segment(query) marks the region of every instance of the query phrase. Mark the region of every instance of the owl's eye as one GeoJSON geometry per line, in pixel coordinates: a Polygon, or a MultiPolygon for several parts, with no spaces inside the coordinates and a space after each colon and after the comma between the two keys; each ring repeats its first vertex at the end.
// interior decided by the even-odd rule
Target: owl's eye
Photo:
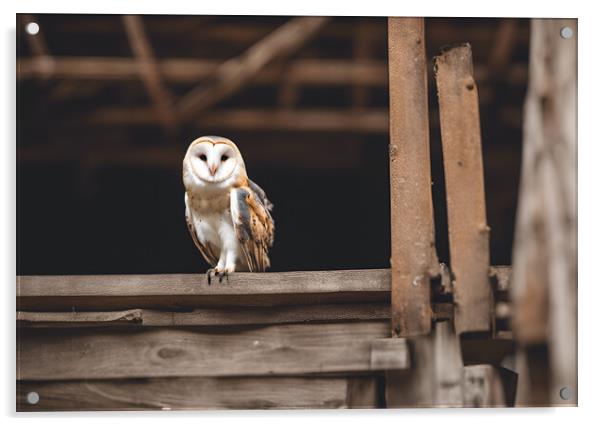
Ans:
{"type": "Polygon", "coordinates": [[[222,155],[221,160],[221,161],[225,161],[228,160],[229,157],[226,155],[222,155]]]}
{"type": "Polygon", "coordinates": [[[207,158],[205,154],[202,154],[200,157],[201,160],[203,161],[207,161],[207,158]]]}

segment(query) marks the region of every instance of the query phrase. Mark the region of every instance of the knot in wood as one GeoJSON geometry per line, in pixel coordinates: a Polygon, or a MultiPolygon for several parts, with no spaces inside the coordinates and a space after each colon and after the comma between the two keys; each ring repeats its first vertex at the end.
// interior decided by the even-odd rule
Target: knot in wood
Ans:
{"type": "Polygon", "coordinates": [[[160,358],[166,359],[170,359],[175,358],[181,356],[185,354],[185,351],[179,348],[169,347],[162,347],[157,353],[160,358]]]}
{"type": "Polygon", "coordinates": [[[472,77],[468,77],[465,81],[465,86],[467,90],[472,91],[475,87],[475,82],[473,78],[472,77]]]}

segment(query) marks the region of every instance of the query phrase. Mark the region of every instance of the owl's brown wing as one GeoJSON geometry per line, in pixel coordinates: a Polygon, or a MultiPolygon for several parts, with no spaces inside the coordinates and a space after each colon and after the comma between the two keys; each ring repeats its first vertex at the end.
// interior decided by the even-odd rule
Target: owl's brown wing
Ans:
{"type": "Polygon", "coordinates": [[[217,266],[218,260],[212,249],[213,248],[210,244],[204,245],[200,242],[195,230],[188,205],[188,200],[185,196],[185,202],[186,206],[185,215],[187,227],[195,245],[205,260],[213,267],[217,266]]]}
{"type": "MultiPolygon", "coordinates": [[[[266,270],[270,265],[270,261],[268,255],[268,249],[272,246],[274,237],[274,222],[269,212],[268,205],[271,209],[271,203],[263,201],[254,190],[248,187],[236,188],[231,191],[231,212],[236,234],[241,245],[250,271],[255,272],[261,272],[266,270]]],[[[267,200],[264,193],[264,199],[267,200]]]]}

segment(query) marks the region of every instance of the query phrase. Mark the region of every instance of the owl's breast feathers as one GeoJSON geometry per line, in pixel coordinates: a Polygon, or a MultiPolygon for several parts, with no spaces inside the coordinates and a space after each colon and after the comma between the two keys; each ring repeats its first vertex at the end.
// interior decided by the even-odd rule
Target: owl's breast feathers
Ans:
{"type": "Polygon", "coordinates": [[[273,207],[262,188],[248,178],[246,184],[232,188],[230,195],[230,205],[233,223],[250,271],[265,271],[270,265],[268,250],[273,244],[275,225],[270,213],[273,207]]]}

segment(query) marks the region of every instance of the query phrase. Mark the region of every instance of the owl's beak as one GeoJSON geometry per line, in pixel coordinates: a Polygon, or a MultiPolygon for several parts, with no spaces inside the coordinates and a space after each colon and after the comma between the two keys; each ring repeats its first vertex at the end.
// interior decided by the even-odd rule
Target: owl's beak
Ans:
{"type": "Polygon", "coordinates": [[[209,169],[211,176],[215,176],[215,174],[217,170],[217,166],[215,165],[211,166],[210,165],[209,169]]]}

